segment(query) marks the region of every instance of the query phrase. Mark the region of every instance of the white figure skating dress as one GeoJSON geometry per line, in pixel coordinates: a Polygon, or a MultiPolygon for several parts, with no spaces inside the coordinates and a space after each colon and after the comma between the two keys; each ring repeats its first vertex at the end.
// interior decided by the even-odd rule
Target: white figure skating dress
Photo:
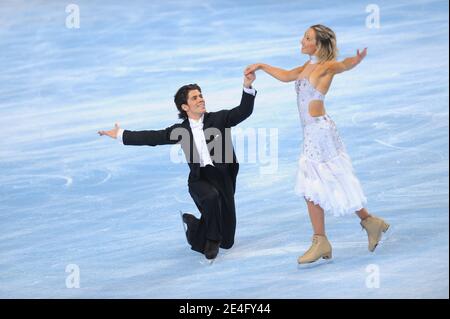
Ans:
{"type": "Polygon", "coordinates": [[[314,100],[324,100],[325,96],[313,87],[307,78],[302,78],[295,82],[297,101],[303,133],[303,141],[302,152],[299,159],[295,191],[299,195],[321,206],[325,211],[337,216],[352,213],[364,207],[367,201],[360,184],[354,173],[351,160],[340,137],[333,120],[326,114],[322,116],[312,117],[309,112],[309,103],[314,100]]]}

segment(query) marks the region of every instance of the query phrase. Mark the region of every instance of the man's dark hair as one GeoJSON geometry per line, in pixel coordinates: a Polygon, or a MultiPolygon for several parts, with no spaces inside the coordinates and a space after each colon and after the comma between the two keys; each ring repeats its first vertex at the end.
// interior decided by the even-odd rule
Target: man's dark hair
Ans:
{"type": "Polygon", "coordinates": [[[183,104],[187,104],[188,95],[190,91],[195,90],[197,90],[201,92],[201,88],[196,84],[190,84],[182,86],[179,90],[178,88],[178,90],[174,97],[174,101],[179,112],[178,117],[183,120],[188,118],[186,111],[183,110],[181,106],[183,104]]]}

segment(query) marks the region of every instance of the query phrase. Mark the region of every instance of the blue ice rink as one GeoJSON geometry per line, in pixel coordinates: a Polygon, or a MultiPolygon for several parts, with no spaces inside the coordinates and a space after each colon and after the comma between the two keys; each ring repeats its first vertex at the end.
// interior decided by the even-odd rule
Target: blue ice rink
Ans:
{"type": "Polygon", "coordinates": [[[167,1],[111,1],[108,5],[90,1],[73,1],[80,9],[80,28],[66,27],[68,1],[0,1],[0,298],[449,298],[449,32],[448,1],[375,1],[380,10],[380,28],[367,28],[367,1],[167,1]],[[178,121],[172,95],[185,83],[198,83],[202,87],[209,112],[236,106],[240,100],[243,68],[250,63],[262,62],[289,69],[303,64],[308,57],[300,54],[299,42],[307,27],[321,22],[336,31],[341,59],[354,55],[357,49],[368,47],[368,57],[356,68],[335,78],[326,100],[326,109],[337,125],[367,197],[369,211],[386,219],[391,225],[388,235],[373,254],[367,250],[367,237],[356,216],[326,218],[327,232],[334,249],[332,262],[299,268],[296,259],[309,247],[312,232],[304,200],[296,196],[293,190],[302,137],[293,83],[284,84],[260,72],[254,85],[258,92],[253,115],[239,126],[241,130],[278,129],[276,169],[264,174],[265,162],[256,154],[257,162],[246,159],[255,155],[248,148],[241,156],[236,195],[238,222],[235,247],[221,251],[213,266],[205,265],[203,256],[188,249],[178,210],[190,211],[199,214],[187,191],[188,165],[170,162],[171,147],[126,147],[107,137],[98,137],[97,130],[111,129],[116,121],[126,130],[162,129],[178,121]],[[67,288],[68,264],[79,268],[80,288],[67,288]]]}

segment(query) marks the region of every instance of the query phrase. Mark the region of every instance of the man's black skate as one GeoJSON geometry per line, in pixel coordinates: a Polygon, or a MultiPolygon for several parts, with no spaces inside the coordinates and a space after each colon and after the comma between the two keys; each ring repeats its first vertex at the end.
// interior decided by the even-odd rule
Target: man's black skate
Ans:
{"type": "Polygon", "coordinates": [[[191,242],[189,238],[190,232],[190,231],[192,228],[193,222],[194,224],[197,220],[197,219],[194,215],[187,213],[182,213],[182,211],[180,211],[180,215],[182,219],[184,229],[187,241],[191,246],[191,242]]]}
{"type": "Polygon", "coordinates": [[[220,242],[218,241],[209,240],[207,239],[204,252],[206,258],[210,260],[216,258],[218,254],[219,250],[220,242]]]}

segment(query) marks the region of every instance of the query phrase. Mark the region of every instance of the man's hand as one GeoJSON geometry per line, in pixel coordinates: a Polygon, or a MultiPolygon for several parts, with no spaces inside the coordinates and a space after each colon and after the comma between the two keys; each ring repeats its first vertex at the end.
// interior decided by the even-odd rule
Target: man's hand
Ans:
{"type": "Polygon", "coordinates": [[[106,135],[112,138],[116,139],[117,137],[118,132],[120,128],[118,123],[115,123],[115,127],[111,130],[107,131],[98,131],[98,134],[101,136],[106,135]]]}
{"type": "Polygon", "coordinates": [[[255,72],[253,72],[244,75],[244,87],[249,88],[251,88],[252,83],[255,81],[256,77],[255,72]]]}

